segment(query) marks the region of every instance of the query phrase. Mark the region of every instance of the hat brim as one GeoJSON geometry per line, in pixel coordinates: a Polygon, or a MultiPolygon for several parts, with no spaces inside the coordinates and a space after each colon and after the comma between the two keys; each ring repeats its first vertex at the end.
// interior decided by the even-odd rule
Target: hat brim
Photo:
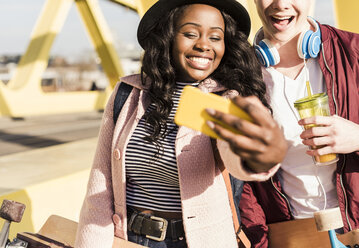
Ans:
{"type": "Polygon", "coordinates": [[[139,24],[137,31],[137,38],[140,45],[144,48],[144,41],[148,35],[163,15],[163,13],[166,13],[175,8],[183,5],[192,4],[206,4],[214,7],[225,12],[231,16],[236,22],[239,30],[243,32],[247,36],[249,36],[251,25],[250,19],[249,15],[247,11],[238,1],[234,0],[159,0],[153,5],[147,11],[142,18],[139,24]]]}

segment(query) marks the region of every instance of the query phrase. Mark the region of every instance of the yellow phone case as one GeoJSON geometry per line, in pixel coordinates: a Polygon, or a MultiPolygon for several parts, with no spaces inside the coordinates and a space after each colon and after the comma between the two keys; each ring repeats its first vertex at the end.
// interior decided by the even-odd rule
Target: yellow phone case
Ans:
{"type": "MultiPolygon", "coordinates": [[[[205,109],[210,108],[220,111],[224,113],[234,115],[246,120],[252,121],[249,115],[242,110],[237,106],[230,100],[214,94],[212,93],[205,93],[198,89],[192,86],[185,86],[182,94],[180,100],[179,104],[174,120],[177,125],[181,126],[185,126],[190,128],[201,132],[211,137],[215,138],[219,138],[217,134],[211,129],[210,129],[206,123],[207,120],[210,120],[214,122],[218,122],[208,115],[205,109]]],[[[239,134],[241,133],[226,124],[222,123],[223,126],[228,129],[235,133],[239,134]]]]}

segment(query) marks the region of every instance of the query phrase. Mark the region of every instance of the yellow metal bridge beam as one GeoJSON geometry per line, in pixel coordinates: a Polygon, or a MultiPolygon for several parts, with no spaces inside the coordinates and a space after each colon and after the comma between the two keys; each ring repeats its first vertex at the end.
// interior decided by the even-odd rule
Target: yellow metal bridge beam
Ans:
{"type": "Polygon", "coordinates": [[[102,66],[111,84],[112,88],[115,86],[119,79],[119,77],[124,75],[123,71],[121,67],[119,58],[113,44],[112,36],[107,26],[104,18],[101,11],[97,0],[77,0],[75,1],[82,18],[94,46],[101,60],[102,66]]]}
{"type": "MultiPolygon", "coordinates": [[[[32,34],[31,41],[25,53],[22,57],[15,72],[14,76],[10,81],[7,86],[0,84],[0,115],[16,117],[21,117],[33,115],[65,113],[85,111],[90,111],[96,109],[102,109],[106,101],[111,90],[123,73],[118,56],[113,45],[112,38],[102,13],[98,4],[98,0],[51,0],[47,0],[35,27],[32,34]],[[70,8],[74,1],[76,5],[93,44],[101,60],[102,66],[109,80],[111,87],[108,87],[105,92],[66,92],[44,93],[41,88],[41,77],[47,67],[50,50],[56,36],[61,30],[70,8]]],[[[137,11],[141,17],[145,12],[156,0],[110,0],[137,11]]],[[[251,0],[247,6],[248,1],[240,0],[247,8],[254,8],[251,0]]]]}
{"type": "Polygon", "coordinates": [[[41,77],[46,68],[48,63],[49,53],[56,35],[60,31],[67,16],[73,0],[65,0],[61,1],[51,0],[46,2],[45,6],[43,8],[42,13],[36,24],[31,36],[31,40],[24,55],[21,57],[13,78],[9,82],[7,86],[8,87],[14,90],[21,88],[29,84],[36,89],[40,86],[37,82],[41,77]]]}
{"type": "Polygon", "coordinates": [[[149,7],[153,5],[156,1],[157,0],[109,0],[111,1],[127,7],[136,11],[142,17],[149,7]]]}
{"type": "MultiPolygon", "coordinates": [[[[15,72],[14,76],[6,87],[0,82],[0,115],[16,117],[20,117],[32,115],[64,113],[87,111],[103,108],[106,101],[111,90],[116,83],[118,79],[123,73],[118,56],[113,45],[113,40],[99,6],[97,0],[47,0],[35,27],[32,34],[31,41],[25,53],[22,57],[15,72]],[[70,8],[73,2],[75,2],[93,44],[101,60],[102,66],[109,80],[111,87],[108,87],[105,92],[99,92],[95,91],[89,92],[66,92],[44,93],[41,88],[41,77],[47,67],[50,49],[56,36],[61,30],[70,8]]],[[[142,16],[145,12],[156,0],[110,0],[136,11],[142,16]]],[[[260,22],[256,12],[254,4],[252,0],[237,0],[245,6],[251,15],[252,23],[252,31],[249,38],[251,40],[260,26],[260,22]]]]}
{"type": "Polygon", "coordinates": [[[122,69],[120,65],[120,60],[114,48],[112,38],[103,16],[98,5],[98,0],[76,0],[76,4],[100,59],[105,72],[110,82],[111,88],[109,87],[103,92],[92,91],[44,93],[41,88],[41,78],[47,66],[50,50],[56,36],[61,30],[70,8],[74,0],[47,0],[43,8],[32,33],[31,40],[15,71],[14,76],[6,86],[0,82],[0,115],[15,117],[21,117],[33,115],[65,113],[89,111],[97,109],[103,109],[112,88],[123,73],[122,69]]]}
{"type": "Polygon", "coordinates": [[[135,11],[137,11],[137,9],[136,0],[110,0],[110,1],[121,5],[129,8],[135,11]]]}
{"type": "Polygon", "coordinates": [[[335,18],[336,24],[335,26],[341,29],[346,30],[352,32],[359,33],[359,25],[358,21],[354,21],[358,18],[359,5],[359,1],[357,0],[333,0],[334,6],[335,18]]]}

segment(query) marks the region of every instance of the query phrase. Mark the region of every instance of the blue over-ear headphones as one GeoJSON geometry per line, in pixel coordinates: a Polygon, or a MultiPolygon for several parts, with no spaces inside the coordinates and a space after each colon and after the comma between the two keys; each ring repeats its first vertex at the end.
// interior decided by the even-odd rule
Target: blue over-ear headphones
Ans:
{"type": "MultiPolygon", "coordinates": [[[[298,40],[297,47],[297,51],[300,58],[316,58],[319,53],[320,49],[321,41],[321,34],[320,30],[319,25],[312,17],[308,17],[308,21],[315,27],[315,31],[309,30],[305,32],[302,32],[298,40]]],[[[271,44],[269,40],[263,38],[263,32],[261,28],[257,33],[254,39],[255,52],[260,62],[263,66],[268,67],[273,66],[279,63],[280,59],[279,53],[275,47],[271,44]]]]}

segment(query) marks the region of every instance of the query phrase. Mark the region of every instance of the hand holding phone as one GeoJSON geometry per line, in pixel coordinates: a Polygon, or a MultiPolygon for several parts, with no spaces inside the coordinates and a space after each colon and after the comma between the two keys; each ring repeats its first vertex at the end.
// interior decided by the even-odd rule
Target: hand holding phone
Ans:
{"type": "MultiPolygon", "coordinates": [[[[185,126],[190,128],[201,132],[213,138],[220,138],[212,129],[211,130],[205,122],[209,120],[213,122],[219,122],[207,114],[206,109],[209,108],[214,109],[224,113],[234,115],[246,120],[252,121],[251,117],[241,109],[237,106],[230,100],[212,93],[205,93],[198,89],[192,86],[185,86],[182,94],[180,100],[178,108],[174,120],[177,125],[181,126],[185,126]]],[[[240,134],[239,130],[236,130],[224,123],[220,123],[224,127],[232,131],[232,132],[240,134]]]]}

